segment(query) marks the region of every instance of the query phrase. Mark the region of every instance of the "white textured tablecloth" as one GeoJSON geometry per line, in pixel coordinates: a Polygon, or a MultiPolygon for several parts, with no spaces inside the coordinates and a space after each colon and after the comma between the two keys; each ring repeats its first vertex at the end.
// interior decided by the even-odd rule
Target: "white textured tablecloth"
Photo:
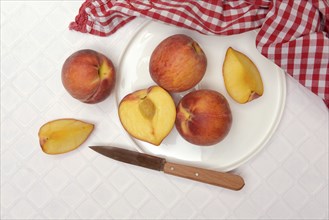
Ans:
{"type": "Polygon", "coordinates": [[[101,103],[94,105],[87,105],[72,99],[64,89],[61,83],[60,73],[63,62],[72,53],[80,49],[89,48],[105,53],[116,65],[126,44],[143,21],[138,19],[129,24],[110,37],[102,38],[68,30],[68,24],[72,21],[83,1],[1,1],[1,219],[187,219],[328,219],[328,110],[320,99],[287,76],[287,96],[286,107],[279,127],[265,148],[248,162],[234,171],[244,177],[246,185],[241,191],[232,191],[213,186],[166,175],[162,173],[117,162],[101,156],[92,151],[84,144],[79,149],[63,155],[51,156],[44,154],[40,149],[37,133],[41,125],[53,119],[71,117],[94,122],[97,127],[87,143],[104,143],[113,144],[123,147],[133,146],[132,141],[124,134],[117,121],[116,104],[113,96],[101,103]]]}

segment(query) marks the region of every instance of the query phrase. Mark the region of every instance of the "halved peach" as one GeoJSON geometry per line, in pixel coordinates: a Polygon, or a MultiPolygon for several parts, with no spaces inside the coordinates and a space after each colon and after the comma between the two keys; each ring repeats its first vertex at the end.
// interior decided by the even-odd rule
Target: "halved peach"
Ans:
{"type": "Polygon", "coordinates": [[[120,120],[123,126],[128,133],[135,138],[156,145],[160,145],[163,140],[170,132],[174,126],[176,115],[176,110],[174,101],[170,94],[162,88],[158,86],[153,86],[149,88],[136,91],[125,96],[120,102],[118,111],[120,120]]]}

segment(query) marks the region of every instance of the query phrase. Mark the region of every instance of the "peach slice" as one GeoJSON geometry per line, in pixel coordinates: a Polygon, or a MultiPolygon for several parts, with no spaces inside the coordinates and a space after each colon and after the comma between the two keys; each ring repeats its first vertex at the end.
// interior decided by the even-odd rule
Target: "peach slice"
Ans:
{"type": "Polygon", "coordinates": [[[59,119],[48,122],[41,127],[38,134],[39,140],[40,145],[43,151],[48,154],[60,154],[68,152],[73,150],[79,147],[89,136],[94,129],[94,125],[86,122],[74,119],[59,119]]]}
{"type": "Polygon", "coordinates": [[[158,146],[170,132],[174,126],[176,115],[176,110],[174,101],[170,94],[162,88],[158,86],[153,86],[147,89],[138,90],[125,96],[120,102],[118,112],[120,120],[124,128],[129,134],[135,138],[152,144],[158,146]]]}
{"type": "Polygon", "coordinates": [[[244,54],[230,47],[229,47],[226,54],[223,66],[223,71],[224,83],[227,91],[231,98],[237,102],[241,104],[249,102],[263,95],[263,91],[264,91],[262,79],[259,71],[255,64],[244,54]]]}

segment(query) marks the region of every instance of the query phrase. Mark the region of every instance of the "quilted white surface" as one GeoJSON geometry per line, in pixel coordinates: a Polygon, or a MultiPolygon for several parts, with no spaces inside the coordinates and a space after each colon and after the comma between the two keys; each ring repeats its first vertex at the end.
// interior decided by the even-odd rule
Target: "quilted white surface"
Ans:
{"type": "Polygon", "coordinates": [[[133,144],[122,131],[116,117],[116,108],[113,96],[100,104],[94,105],[86,105],[71,98],[62,87],[60,76],[61,67],[64,61],[71,53],[83,48],[91,48],[104,53],[117,63],[125,44],[143,20],[135,20],[109,38],[101,38],[71,31],[67,27],[77,13],[82,1],[1,1],[1,219],[180,219],[328,219],[328,111],[321,99],[312,94],[289,77],[287,77],[287,103],[282,120],[275,134],[266,147],[250,161],[234,171],[244,177],[246,184],[242,190],[236,192],[163,174],[158,172],[124,164],[105,158],[87,148],[88,143],[106,143],[126,147],[133,144]],[[44,154],[39,147],[37,133],[41,125],[50,120],[65,117],[74,117],[96,123],[96,129],[88,141],[77,150],[63,155],[51,156],[44,154]],[[93,113],[93,118],[86,117],[93,113]]]}

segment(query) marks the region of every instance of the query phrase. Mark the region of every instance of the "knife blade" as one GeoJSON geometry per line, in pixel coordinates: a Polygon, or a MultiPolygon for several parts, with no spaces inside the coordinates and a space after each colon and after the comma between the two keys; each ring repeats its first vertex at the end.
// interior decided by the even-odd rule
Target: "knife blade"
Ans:
{"type": "Polygon", "coordinates": [[[105,156],[118,161],[134,165],[159,171],[163,171],[164,173],[197,181],[213,185],[222,187],[233,190],[238,190],[242,189],[245,183],[242,177],[238,175],[231,173],[220,172],[206,169],[189,166],[170,162],[163,158],[151,155],[116,147],[112,146],[88,146],[93,150],[105,156]]]}

